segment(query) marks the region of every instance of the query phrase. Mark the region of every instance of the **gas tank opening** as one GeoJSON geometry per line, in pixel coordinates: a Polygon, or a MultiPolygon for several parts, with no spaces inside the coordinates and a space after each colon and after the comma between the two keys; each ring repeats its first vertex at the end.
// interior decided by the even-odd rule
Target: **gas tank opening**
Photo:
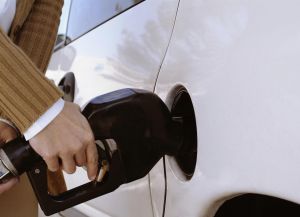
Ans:
{"type": "Polygon", "coordinates": [[[169,103],[171,112],[173,119],[178,119],[183,122],[183,144],[176,157],[169,157],[169,161],[172,169],[176,176],[182,180],[187,181],[191,179],[194,173],[196,165],[197,155],[197,133],[195,115],[194,109],[191,98],[187,90],[183,86],[179,86],[172,92],[169,98],[172,101],[169,103]]]}

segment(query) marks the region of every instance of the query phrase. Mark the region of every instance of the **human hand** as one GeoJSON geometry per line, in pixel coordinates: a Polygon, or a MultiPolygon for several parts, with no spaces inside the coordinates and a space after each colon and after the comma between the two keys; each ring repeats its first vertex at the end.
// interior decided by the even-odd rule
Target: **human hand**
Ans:
{"type": "MultiPolygon", "coordinates": [[[[1,122],[0,120],[0,144],[6,143],[17,137],[17,133],[16,130],[9,125],[4,122],[1,122]]],[[[18,178],[13,178],[4,183],[0,184],[0,194],[4,193],[4,192],[9,190],[10,189],[17,183],[18,183],[18,178]]]]}
{"type": "Polygon", "coordinates": [[[28,141],[32,147],[45,161],[50,171],[57,171],[60,167],[60,161],[61,159],[62,169],[68,173],[74,173],[76,169],[76,166],[86,166],[87,168],[89,180],[92,180],[96,177],[98,168],[98,155],[96,146],[94,141],[94,137],[86,118],[81,114],[79,106],[73,103],[65,102],[63,110],[50,124],[34,137],[28,141]]]}

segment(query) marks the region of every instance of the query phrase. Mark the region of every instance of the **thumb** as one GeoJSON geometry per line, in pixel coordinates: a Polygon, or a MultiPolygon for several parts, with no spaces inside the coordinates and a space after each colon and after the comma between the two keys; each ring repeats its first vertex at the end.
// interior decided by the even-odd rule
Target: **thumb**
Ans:
{"type": "Polygon", "coordinates": [[[1,123],[0,130],[0,144],[2,143],[6,143],[17,137],[17,131],[15,129],[8,125],[4,123],[1,123]]]}
{"type": "Polygon", "coordinates": [[[13,178],[9,180],[8,181],[2,184],[0,184],[0,194],[1,194],[7,191],[11,188],[17,183],[18,183],[18,178],[13,178]]]}

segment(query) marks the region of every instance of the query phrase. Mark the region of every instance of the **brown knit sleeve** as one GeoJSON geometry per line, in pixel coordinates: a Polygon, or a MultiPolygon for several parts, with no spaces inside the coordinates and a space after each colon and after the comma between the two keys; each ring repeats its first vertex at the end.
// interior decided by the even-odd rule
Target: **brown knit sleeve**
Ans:
{"type": "Polygon", "coordinates": [[[56,39],[58,27],[60,22],[60,18],[63,5],[63,0],[35,0],[30,12],[21,28],[14,32],[10,34],[16,34],[10,36],[14,39],[14,43],[18,45],[30,58],[43,73],[46,69],[51,56],[56,39]]]}
{"type": "Polygon", "coordinates": [[[34,122],[55,102],[62,96],[62,94],[53,83],[48,80],[40,71],[24,52],[19,48],[0,30],[0,114],[12,121],[22,133],[34,122]]]}
{"type": "Polygon", "coordinates": [[[18,11],[15,18],[15,22],[21,24],[10,33],[10,37],[14,39],[14,43],[2,32],[0,32],[0,114],[14,123],[22,133],[33,123],[56,101],[61,97],[62,93],[50,82],[42,74],[46,69],[51,56],[55,41],[60,17],[63,4],[63,0],[35,0],[34,4],[23,1],[19,3],[18,11]],[[27,17],[23,22],[18,22],[18,18],[23,19],[24,15],[27,17]],[[30,12],[26,5],[32,5],[30,12]]]}

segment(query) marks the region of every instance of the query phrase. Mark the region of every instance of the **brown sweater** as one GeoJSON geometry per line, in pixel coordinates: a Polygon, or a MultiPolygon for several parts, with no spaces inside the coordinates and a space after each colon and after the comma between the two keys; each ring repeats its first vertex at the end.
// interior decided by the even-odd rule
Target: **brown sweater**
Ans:
{"type": "Polygon", "coordinates": [[[63,0],[19,0],[17,6],[16,14],[9,34],[9,37],[0,30],[0,115],[5,118],[13,122],[22,133],[34,122],[52,105],[63,95],[53,83],[48,80],[43,74],[48,64],[55,42],[63,0]]]}
{"type": "MultiPolygon", "coordinates": [[[[22,134],[33,123],[54,103],[63,95],[52,82],[51,82],[43,75],[46,69],[52,53],[55,42],[63,4],[63,0],[19,0],[17,5],[15,17],[8,36],[0,30],[0,115],[14,123],[22,134]]],[[[53,173],[48,171],[48,190],[51,194],[55,195],[66,190],[66,186],[64,180],[62,172],[60,171],[53,173]]]]}

